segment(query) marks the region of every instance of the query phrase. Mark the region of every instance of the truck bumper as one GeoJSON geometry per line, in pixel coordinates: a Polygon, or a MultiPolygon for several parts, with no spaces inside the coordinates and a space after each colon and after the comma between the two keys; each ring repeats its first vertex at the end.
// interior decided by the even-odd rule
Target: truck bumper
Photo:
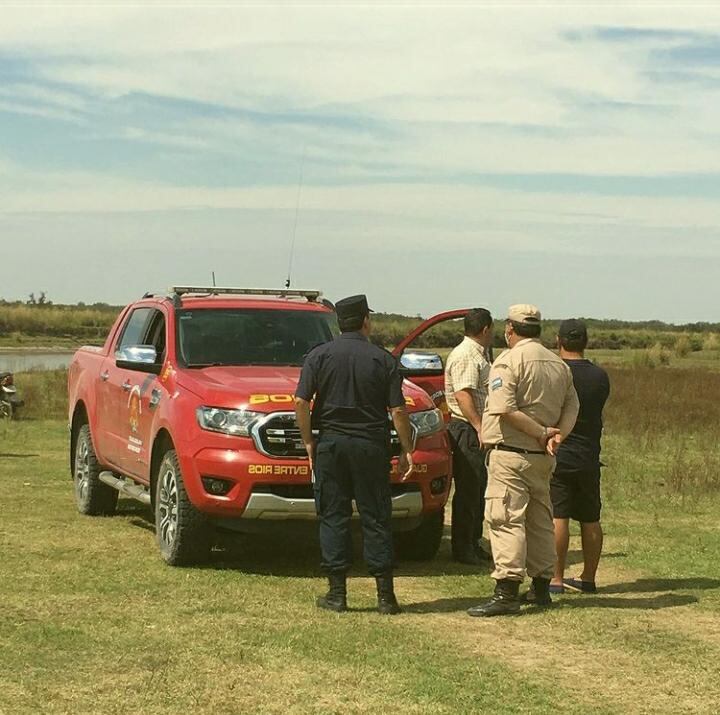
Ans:
{"type": "MultiPolygon", "coordinates": [[[[242,516],[243,519],[294,520],[313,520],[317,519],[315,501],[311,499],[291,499],[268,493],[252,493],[242,516]]],[[[422,495],[420,491],[412,491],[392,497],[392,508],[393,518],[409,518],[418,516],[422,513],[423,505],[422,495]]],[[[359,514],[353,500],[353,518],[358,518],[359,514]]]]}
{"type": "MultiPolygon", "coordinates": [[[[220,437],[215,444],[208,445],[208,436],[205,432],[202,447],[196,452],[178,449],[185,487],[192,502],[199,510],[212,516],[246,520],[316,520],[316,513],[309,468],[307,460],[270,458],[257,453],[250,439],[220,437]],[[230,487],[225,495],[210,494],[205,488],[203,478],[225,479],[230,487]]],[[[402,481],[397,469],[397,459],[392,459],[390,475],[394,519],[415,519],[424,514],[442,509],[447,500],[451,480],[450,458],[445,433],[418,442],[414,453],[415,471],[406,481],[402,481]]]]}

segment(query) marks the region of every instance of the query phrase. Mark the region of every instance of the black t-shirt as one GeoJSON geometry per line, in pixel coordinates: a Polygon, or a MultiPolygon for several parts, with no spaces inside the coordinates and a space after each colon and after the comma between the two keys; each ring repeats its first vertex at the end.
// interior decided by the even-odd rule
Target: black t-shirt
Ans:
{"type": "Polygon", "coordinates": [[[610,391],[609,379],[605,370],[584,359],[564,360],[571,370],[580,405],[578,417],[574,428],[558,450],[556,471],[573,471],[598,466],[600,458],[602,427],[602,412],[610,391]]]}
{"type": "Polygon", "coordinates": [[[405,402],[402,390],[402,380],[396,359],[388,352],[370,343],[360,332],[342,333],[332,341],[316,347],[306,356],[295,396],[308,401],[314,399],[312,414],[312,426],[322,432],[387,440],[389,432],[388,408],[403,406],[405,402]]]}

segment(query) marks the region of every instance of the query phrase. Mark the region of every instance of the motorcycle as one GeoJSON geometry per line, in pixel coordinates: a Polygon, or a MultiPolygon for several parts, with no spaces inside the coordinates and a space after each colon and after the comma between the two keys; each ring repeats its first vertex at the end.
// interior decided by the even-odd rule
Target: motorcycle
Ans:
{"type": "Polygon", "coordinates": [[[16,415],[17,409],[24,405],[24,401],[18,397],[12,373],[8,372],[0,372],[0,418],[6,418],[11,419],[16,415]]]}

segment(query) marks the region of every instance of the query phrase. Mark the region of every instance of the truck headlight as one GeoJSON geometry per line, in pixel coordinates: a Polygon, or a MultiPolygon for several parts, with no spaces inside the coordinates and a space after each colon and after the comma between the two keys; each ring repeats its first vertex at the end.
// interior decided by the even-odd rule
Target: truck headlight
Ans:
{"type": "Polygon", "coordinates": [[[260,417],[260,413],[244,410],[214,408],[202,406],[197,408],[196,412],[198,423],[202,429],[233,435],[248,436],[250,429],[254,422],[260,417]]]}
{"type": "Polygon", "coordinates": [[[428,410],[412,413],[409,416],[411,422],[415,428],[418,437],[424,437],[433,434],[442,430],[444,426],[444,423],[441,411],[437,409],[428,410]]]}

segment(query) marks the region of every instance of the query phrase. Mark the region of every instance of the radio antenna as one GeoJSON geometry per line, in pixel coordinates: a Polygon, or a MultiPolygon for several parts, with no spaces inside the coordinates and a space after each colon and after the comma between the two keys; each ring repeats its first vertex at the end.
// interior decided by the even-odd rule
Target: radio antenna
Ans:
{"type": "Polygon", "coordinates": [[[215,273],[216,272],[212,271],[212,283],[213,287],[216,287],[216,284],[215,273]]]}
{"type": "Polygon", "coordinates": [[[303,150],[300,167],[300,173],[296,201],[296,205],[292,238],[288,266],[287,278],[285,284],[286,289],[290,288],[295,246],[299,212],[300,201],[304,176],[304,166],[306,151],[306,142],[303,146],[303,150]]]}

